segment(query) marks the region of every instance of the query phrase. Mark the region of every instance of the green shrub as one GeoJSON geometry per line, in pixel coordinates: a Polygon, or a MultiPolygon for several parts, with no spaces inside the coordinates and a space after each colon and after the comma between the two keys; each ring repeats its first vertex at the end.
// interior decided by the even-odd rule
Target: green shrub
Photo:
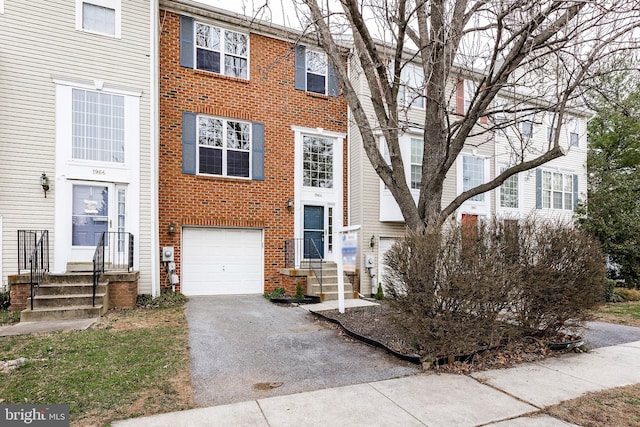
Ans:
{"type": "Polygon", "coordinates": [[[4,291],[0,291],[0,310],[7,310],[10,306],[10,292],[11,291],[8,290],[4,291]]]}
{"type": "Polygon", "coordinates": [[[304,297],[304,293],[301,284],[297,284],[296,288],[295,299],[303,299],[304,297]]]}
{"type": "Polygon", "coordinates": [[[264,297],[269,300],[283,297],[285,294],[285,289],[281,287],[279,287],[274,289],[271,293],[266,292],[264,293],[264,297]]]}
{"type": "Polygon", "coordinates": [[[537,223],[532,220],[502,222],[496,220],[475,225],[451,225],[438,234],[410,234],[399,240],[387,253],[386,262],[389,268],[384,278],[385,292],[397,314],[395,320],[406,331],[409,340],[417,343],[422,350],[434,356],[465,354],[474,351],[480,346],[493,346],[512,338],[532,335],[541,336],[552,336],[563,328],[586,319],[590,309],[602,301],[605,277],[604,258],[597,243],[583,233],[569,226],[555,223],[537,223]]]}
{"type": "Polygon", "coordinates": [[[378,284],[377,292],[375,293],[374,297],[376,300],[380,300],[384,299],[384,293],[381,284],[378,284]]]}
{"type": "Polygon", "coordinates": [[[607,279],[605,283],[604,290],[604,301],[607,302],[614,302],[615,294],[614,288],[616,287],[616,281],[612,279],[607,279]]]}

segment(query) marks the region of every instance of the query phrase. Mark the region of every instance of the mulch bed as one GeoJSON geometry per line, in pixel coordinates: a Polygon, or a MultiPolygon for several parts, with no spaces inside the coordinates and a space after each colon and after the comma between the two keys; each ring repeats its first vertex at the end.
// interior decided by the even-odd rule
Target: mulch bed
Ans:
{"type": "MultiPolygon", "coordinates": [[[[412,347],[403,335],[402,331],[391,319],[390,307],[383,303],[377,306],[351,308],[340,314],[338,310],[324,311],[320,315],[338,322],[347,330],[382,344],[393,351],[406,355],[417,356],[426,361],[428,355],[412,347]]],[[[451,359],[446,359],[444,364],[423,363],[423,368],[428,369],[435,368],[448,371],[464,373],[474,371],[509,367],[523,362],[532,362],[560,354],[558,351],[552,351],[544,341],[532,338],[527,338],[520,341],[510,342],[499,348],[487,350],[476,354],[469,360],[463,361],[451,359]]],[[[441,358],[440,363],[444,362],[441,358]]]]}

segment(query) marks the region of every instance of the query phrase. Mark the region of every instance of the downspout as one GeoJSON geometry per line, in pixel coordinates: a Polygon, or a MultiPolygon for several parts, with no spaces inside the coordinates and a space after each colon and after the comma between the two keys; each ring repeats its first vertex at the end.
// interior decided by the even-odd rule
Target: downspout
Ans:
{"type": "Polygon", "coordinates": [[[160,257],[158,227],[158,201],[159,181],[158,177],[159,159],[159,143],[158,139],[159,113],[159,86],[158,88],[159,77],[159,0],[150,0],[150,20],[151,24],[150,33],[150,93],[151,97],[150,102],[150,164],[151,198],[150,202],[151,260],[151,285],[152,297],[157,297],[160,293],[159,261],[160,257]]]}

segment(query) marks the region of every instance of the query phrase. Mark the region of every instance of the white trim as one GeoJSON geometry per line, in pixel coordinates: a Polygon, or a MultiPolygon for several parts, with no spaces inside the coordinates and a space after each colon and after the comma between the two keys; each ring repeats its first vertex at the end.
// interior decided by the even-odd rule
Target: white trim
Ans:
{"type": "MultiPolygon", "coordinates": [[[[327,220],[328,208],[333,208],[333,221],[334,235],[336,230],[342,228],[344,213],[343,187],[344,167],[343,163],[344,145],[346,134],[328,131],[321,128],[308,128],[294,126],[290,128],[295,132],[294,157],[294,237],[302,237],[304,232],[303,215],[305,205],[312,206],[324,206],[325,218],[325,233],[328,227],[327,220]],[[303,143],[303,136],[315,136],[334,140],[333,159],[333,188],[303,187],[303,161],[302,157],[303,143]]],[[[334,236],[333,252],[325,251],[325,258],[336,261],[332,255],[338,256],[337,250],[339,247],[334,236]]],[[[328,239],[325,239],[325,249],[327,249],[328,239]]]]}
{"type": "Polygon", "coordinates": [[[228,178],[232,179],[249,180],[253,179],[252,173],[253,161],[252,157],[253,147],[253,135],[252,122],[205,114],[197,114],[196,117],[196,175],[228,178]],[[200,117],[210,118],[222,121],[222,147],[202,145],[199,143],[200,117]],[[248,125],[249,131],[249,149],[235,149],[227,147],[227,124],[230,122],[239,123],[248,125]],[[200,172],[200,147],[222,150],[221,167],[222,165],[222,173],[218,174],[200,172]],[[248,168],[248,177],[228,175],[228,151],[247,152],[249,161],[248,168]]]}
{"type": "MultiPolygon", "coordinates": [[[[465,156],[478,158],[483,160],[484,164],[484,176],[483,182],[485,183],[490,180],[490,156],[476,154],[474,149],[473,152],[461,152],[456,159],[456,194],[460,195],[463,191],[464,184],[463,179],[463,160],[465,156]]],[[[462,214],[468,214],[482,216],[486,216],[490,214],[491,198],[492,191],[488,191],[484,193],[484,201],[479,201],[467,200],[458,208],[457,215],[457,219],[460,220],[462,214]]]]}
{"type": "Polygon", "coordinates": [[[76,30],[87,33],[99,35],[118,39],[121,38],[121,23],[122,19],[121,4],[121,0],[76,0],[76,14],[75,18],[76,22],[76,30]],[[83,4],[86,3],[114,10],[115,14],[114,35],[101,32],[89,30],[83,28],[83,4]]]}
{"type": "Polygon", "coordinates": [[[153,191],[153,189],[159,189],[159,179],[157,171],[159,170],[159,146],[158,142],[159,112],[159,98],[158,94],[159,78],[159,42],[157,38],[159,22],[159,7],[158,0],[151,0],[150,5],[150,14],[151,30],[149,34],[150,40],[150,50],[152,54],[149,64],[150,68],[150,89],[151,93],[150,102],[150,115],[149,132],[150,142],[149,146],[150,170],[150,184],[152,189],[150,197],[150,240],[151,248],[150,252],[151,280],[151,292],[153,298],[160,294],[160,281],[159,268],[160,258],[158,214],[158,191],[153,191]]]}
{"type": "Polygon", "coordinates": [[[56,134],[55,160],[56,168],[54,178],[56,191],[54,228],[55,232],[53,272],[64,272],[71,255],[71,214],[72,184],[82,181],[127,185],[127,230],[136,237],[136,244],[134,248],[134,269],[139,269],[140,204],[140,98],[136,96],[124,96],[125,121],[125,160],[123,164],[72,159],[72,87],[60,83],[56,88],[56,102],[55,106],[56,134]]]}
{"type": "MultiPolygon", "coordinates": [[[[500,207],[501,199],[501,186],[496,187],[495,192],[495,203],[497,216],[504,217],[510,217],[514,216],[519,218],[523,215],[524,209],[524,186],[525,176],[521,173],[514,174],[518,179],[518,184],[517,189],[518,207],[516,208],[500,207]]],[[[496,162],[496,167],[495,176],[499,176],[501,167],[508,167],[507,163],[496,162]]]]}
{"type": "MultiPolygon", "coordinates": [[[[379,202],[379,216],[378,220],[382,222],[405,222],[404,217],[396,200],[382,180],[378,176],[380,201],[379,202]]],[[[422,137],[416,132],[410,132],[408,131],[398,138],[402,160],[405,166],[405,180],[413,198],[414,202],[417,206],[421,190],[411,188],[411,140],[414,139],[422,140],[422,137]]],[[[387,149],[384,138],[380,135],[378,143],[378,147],[385,161],[389,161],[387,149]]]]}
{"type": "Polygon", "coordinates": [[[57,85],[66,86],[70,86],[74,88],[89,90],[97,90],[120,95],[140,97],[142,96],[143,91],[131,88],[122,87],[109,85],[105,85],[103,80],[91,80],[71,79],[64,77],[52,76],[52,82],[57,85]]]}
{"type": "MultiPolygon", "coordinates": [[[[216,23],[210,23],[202,21],[198,18],[194,18],[193,32],[193,68],[197,70],[240,79],[249,81],[251,76],[250,74],[251,64],[250,59],[251,55],[250,42],[250,33],[246,32],[246,28],[242,30],[238,30],[221,26],[216,23]],[[197,24],[204,25],[218,29],[220,32],[220,50],[218,51],[220,55],[220,71],[218,72],[211,71],[198,68],[197,63],[197,51],[198,47],[197,42],[197,24]],[[224,59],[226,55],[224,43],[224,37],[223,32],[227,31],[247,36],[246,37],[247,43],[247,53],[245,58],[247,65],[246,74],[246,78],[234,76],[225,73],[225,63],[224,59]]],[[[243,58],[241,56],[228,54],[233,57],[243,58]]],[[[202,48],[208,50],[210,49],[202,48]]]]}
{"type": "MultiPolygon", "coordinates": [[[[4,0],[0,0],[0,14],[4,14],[4,0]]],[[[1,267],[1,262],[0,263],[0,269],[1,267]]],[[[1,273],[1,269],[0,272],[1,273]]],[[[1,258],[0,260],[1,261],[1,258]]],[[[0,276],[1,278],[1,275],[0,276]]]]}
{"type": "MultiPolygon", "coordinates": [[[[328,95],[329,77],[329,59],[326,53],[320,50],[311,49],[307,47],[305,49],[305,74],[304,72],[305,78],[305,92],[315,93],[321,95],[328,95]],[[318,54],[324,55],[325,61],[325,71],[324,78],[325,76],[324,92],[320,93],[311,91],[309,91],[308,86],[307,75],[309,74],[308,69],[308,65],[307,56],[311,52],[318,54]]],[[[312,73],[310,74],[321,75],[316,73],[312,73]]]]}

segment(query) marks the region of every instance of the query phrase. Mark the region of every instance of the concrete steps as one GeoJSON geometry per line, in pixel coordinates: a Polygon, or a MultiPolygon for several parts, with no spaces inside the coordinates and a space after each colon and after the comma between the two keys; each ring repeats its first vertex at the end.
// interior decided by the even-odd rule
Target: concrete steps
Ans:
{"type": "Polygon", "coordinates": [[[69,273],[48,275],[40,286],[33,301],[33,311],[31,307],[31,297],[27,301],[27,309],[21,312],[21,322],[91,318],[98,317],[106,312],[108,308],[108,289],[106,281],[101,281],[96,289],[95,306],[93,306],[93,277],[91,273],[69,273]]]}
{"type": "MultiPolygon", "coordinates": [[[[337,265],[332,262],[324,262],[322,269],[322,294],[320,287],[320,278],[315,276],[314,270],[310,270],[307,280],[307,294],[312,295],[317,295],[321,296],[323,300],[337,300],[339,295],[338,290],[338,276],[337,265]]],[[[353,287],[347,275],[344,275],[344,299],[354,299],[354,294],[353,287]]]]}

